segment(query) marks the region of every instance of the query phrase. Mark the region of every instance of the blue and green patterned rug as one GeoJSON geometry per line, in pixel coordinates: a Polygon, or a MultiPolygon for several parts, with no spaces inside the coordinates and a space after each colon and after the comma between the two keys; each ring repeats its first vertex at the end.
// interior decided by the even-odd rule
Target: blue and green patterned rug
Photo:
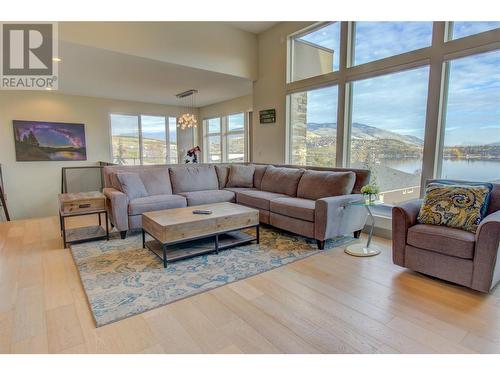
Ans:
{"type": "MultiPolygon", "coordinates": [[[[142,249],[141,234],[132,235],[122,241],[116,232],[109,241],[96,241],[71,246],[71,251],[86,293],[91,311],[98,327],[126,318],[217,287],[249,277],[318,253],[315,241],[266,227],[261,227],[261,238],[260,245],[253,243],[222,251],[217,254],[204,255],[171,263],[164,269],[161,261],[148,250],[142,249]]],[[[341,237],[327,241],[326,249],[337,247],[352,241],[353,237],[341,237]]]]}

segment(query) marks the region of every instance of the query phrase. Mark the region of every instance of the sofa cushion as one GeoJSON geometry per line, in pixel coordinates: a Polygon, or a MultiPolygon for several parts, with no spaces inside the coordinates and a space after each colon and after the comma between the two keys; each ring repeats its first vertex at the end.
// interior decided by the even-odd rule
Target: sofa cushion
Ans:
{"type": "Polygon", "coordinates": [[[253,186],[258,189],[262,189],[261,188],[262,179],[268,166],[269,165],[255,165],[255,170],[253,178],[253,186]]]}
{"type": "Polygon", "coordinates": [[[278,168],[273,166],[268,166],[264,174],[261,185],[262,190],[276,193],[285,194],[289,196],[296,196],[298,183],[304,171],[303,169],[287,168],[282,167],[278,168]]]}
{"type": "Polygon", "coordinates": [[[255,188],[251,188],[235,187],[227,187],[223,189],[226,190],[231,191],[235,193],[246,191],[255,190],[256,190],[255,188]]]}
{"type": "Polygon", "coordinates": [[[314,222],[315,214],[315,202],[314,200],[299,198],[289,197],[287,198],[279,198],[275,199],[270,202],[270,211],[276,213],[287,216],[312,222],[314,222]]]}
{"type": "Polygon", "coordinates": [[[235,193],[227,190],[202,190],[204,191],[187,192],[183,192],[178,194],[185,197],[187,201],[188,206],[202,205],[205,204],[225,202],[234,202],[235,198],[235,193]]]}
{"type": "Polygon", "coordinates": [[[475,235],[470,232],[458,229],[441,226],[422,224],[418,224],[408,228],[407,244],[423,249],[437,252],[446,255],[467,259],[473,259],[475,243],[475,235]]]}
{"type": "Polygon", "coordinates": [[[155,195],[172,194],[171,184],[168,170],[164,169],[146,169],[143,171],[139,172],[140,176],[145,187],[149,195],[155,195]]]}
{"type": "Polygon", "coordinates": [[[121,189],[128,197],[131,200],[138,198],[145,197],[149,195],[140,176],[138,173],[129,173],[119,172],[116,176],[120,183],[121,189]]]}
{"type": "Polygon", "coordinates": [[[170,168],[170,177],[172,185],[172,189],[174,194],[182,192],[189,192],[207,190],[218,190],[219,184],[214,165],[199,165],[197,166],[182,166],[170,168]]]}
{"type": "Polygon", "coordinates": [[[249,188],[253,187],[253,177],[255,170],[255,166],[251,165],[231,165],[227,182],[227,187],[244,187],[249,188]]]}
{"type": "Polygon", "coordinates": [[[270,201],[277,198],[286,198],[287,196],[283,194],[275,193],[266,191],[254,190],[250,190],[236,193],[236,202],[244,205],[265,210],[270,210],[270,201]]]}
{"type": "Polygon", "coordinates": [[[138,215],[147,212],[161,210],[166,209],[186,207],[187,205],[185,197],[178,195],[167,194],[163,195],[156,195],[133,199],[129,203],[128,211],[129,215],[138,215]]]}
{"type": "Polygon", "coordinates": [[[335,196],[351,194],[353,189],[356,177],[355,173],[350,171],[342,172],[314,171],[310,170],[306,170],[300,179],[297,190],[297,197],[314,200],[331,196],[335,196]]]}
{"type": "Polygon", "coordinates": [[[221,164],[220,166],[216,164],[215,167],[219,185],[219,189],[222,189],[226,187],[229,173],[229,170],[230,166],[221,164]]]}

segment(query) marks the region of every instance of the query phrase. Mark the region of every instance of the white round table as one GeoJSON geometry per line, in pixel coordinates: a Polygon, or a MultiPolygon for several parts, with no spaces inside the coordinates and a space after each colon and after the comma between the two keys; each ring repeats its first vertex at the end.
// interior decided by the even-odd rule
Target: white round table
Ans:
{"type": "Polygon", "coordinates": [[[346,247],[345,252],[350,255],[360,257],[365,257],[374,256],[380,254],[381,249],[375,245],[371,244],[371,243],[375,221],[371,211],[370,207],[382,204],[382,201],[356,201],[348,203],[348,206],[364,206],[368,213],[371,223],[368,239],[366,244],[361,243],[357,242],[346,247]]]}

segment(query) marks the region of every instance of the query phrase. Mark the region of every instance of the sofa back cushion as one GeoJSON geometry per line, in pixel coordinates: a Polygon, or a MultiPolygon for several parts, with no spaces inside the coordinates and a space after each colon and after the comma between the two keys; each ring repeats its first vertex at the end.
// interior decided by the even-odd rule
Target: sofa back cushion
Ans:
{"type": "Polygon", "coordinates": [[[245,165],[235,164],[230,166],[230,169],[227,183],[227,187],[232,187],[253,188],[253,178],[255,170],[255,165],[245,165]]]}
{"type": "Polygon", "coordinates": [[[188,166],[170,167],[170,178],[172,186],[172,190],[174,194],[182,192],[186,192],[206,190],[218,190],[219,183],[214,165],[199,165],[197,166],[188,166]]]}
{"type": "Polygon", "coordinates": [[[172,194],[171,184],[168,170],[160,169],[146,169],[138,173],[149,195],[165,195],[172,194]]]}
{"type": "Polygon", "coordinates": [[[269,165],[255,165],[255,170],[253,178],[253,187],[258,188],[256,189],[261,189],[261,185],[263,177],[268,166],[269,165]]]}
{"type": "Polygon", "coordinates": [[[261,190],[295,196],[297,195],[297,189],[299,181],[304,171],[303,169],[287,168],[283,167],[279,168],[272,166],[268,166],[262,179],[261,186],[261,190]]]}
{"type": "Polygon", "coordinates": [[[130,200],[134,199],[148,196],[148,193],[145,187],[139,174],[135,173],[119,172],[116,176],[121,186],[121,190],[127,195],[130,200]]]}
{"type": "Polygon", "coordinates": [[[331,196],[337,196],[351,194],[355,183],[356,177],[355,173],[351,171],[341,172],[314,171],[310,170],[306,170],[303,174],[299,182],[297,190],[297,197],[314,200],[331,196]]]}
{"type": "Polygon", "coordinates": [[[370,183],[370,176],[371,172],[367,169],[345,168],[334,168],[314,166],[285,165],[274,165],[278,167],[283,167],[285,166],[295,168],[302,168],[308,170],[338,172],[353,171],[356,175],[356,179],[354,187],[352,193],[355,194],[359,194],[362,187],[370,183]]]}
{"type": "Polygon", "coordinates": [[[230,166],[222,164],[218,165],[216,163],[215,167],[218,180],[218,184],[220,190],[225,188],[227,184],[230,166]]]}

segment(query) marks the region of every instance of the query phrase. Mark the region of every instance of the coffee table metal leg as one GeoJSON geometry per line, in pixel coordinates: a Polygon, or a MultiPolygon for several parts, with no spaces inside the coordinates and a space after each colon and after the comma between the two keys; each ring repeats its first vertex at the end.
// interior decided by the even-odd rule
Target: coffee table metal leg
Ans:
{"type": "Polygon", "coordinates": [[[215,236],[215,251],[217,255],[219,252],[219,236],[217,233],[215,236]]]}
{"type": "Polygon", "coordinates": [[[259,244],[260,244],[260,227],[258,224],[256,227],[256,243],[259,244]]]}
{"type": "Polygon", "coordinates": [[[146,243],[145,238],[145,231],[146,230],[142,229],[142,244],[143,248],[146,248],[145,241],[146,243]]]}
{"type": "Polygon", "coordinates": [[[167,254],[166,249],[167,251],[167,246],[166,244],[162,244],[163,260],[163,264],[164,268],[167,268],[167,254]]]}
{"type": "MultiPolygon", "coordinates": [[[[106,210],[105,215],[105,221],[106,233],[106,237],[109,242],[109,231],[108,218],[108,214],[106,210]]],[[[100,218],[100,213],[99,216],[100,218]]]]}
{"type": "Polygon", "coordinates": [[[65,221],[65,217],[63,216],[61,216],[61,224],[63,240],[63,245],[65,249],[66,247],[66,234],[65,221]]]}

